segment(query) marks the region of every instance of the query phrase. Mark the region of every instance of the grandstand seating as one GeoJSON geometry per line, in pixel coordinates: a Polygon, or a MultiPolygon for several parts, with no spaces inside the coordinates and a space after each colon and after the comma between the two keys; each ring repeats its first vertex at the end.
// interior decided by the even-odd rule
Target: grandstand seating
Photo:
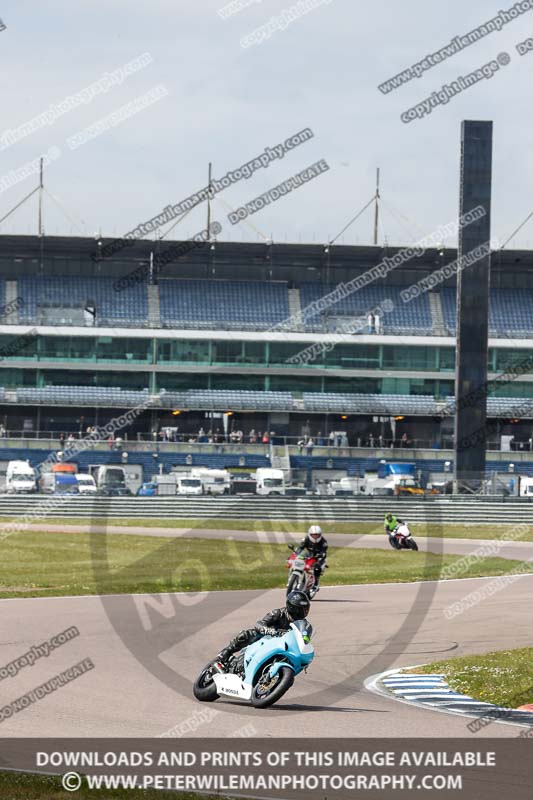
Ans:
{"type": "MultiPolygon", "coordinates": [[[[520,337],[531,336],[533,332],[533,289],[492,289],[490,295],[489,331],[492,336],[501,337],[515,336],[520,337]]],[[[449,333],[455,336],[456,328],[456,288],[445,288],[440,291],[444,321],[449,333]]]]}
{"type": "MultiPolygon", "coordinates": [[[[289,392],[276,391],[190,390],[183,392],[170,392],[162,390],[160,394],[152,397],[154,407],[193,409],[222,410],[291,411],[302,410],[301,403],[289,392]]],[[[375,413],[425,415],[435,414],[437,407],[433,397],[425,395],[353,394],[317,393],[303,393],[303,409],[310,412],[330,412],[371,414],[375,413]]],[[[138,391],[89,386],[51,386],[43,388],[18,388],[16,396],[18,403],[39,404],[56,404],[131,407],[147,402],[150,396],[148,390],[138,391]]]]}
{"type": "Polygon", "coordinates": [[[491,291],[490,321],[489,325],[493,333],[499,336],[508,336],[514,332],[533,331],[533,289],[500,289],[491,291]]]}
{"type": "Polygon", "coordinates": [[[289,392],[274,392],[222,390],[189,390],[182,393],[166,392],[163,396],[163,402],[165,406],[176,406],[184,408],[201,409],[211,409],[215,410],[228,409],[237,410],[241,409],[254,410],[285,410],[292,409],[294,405],[293,395],[289,392]]]}
{"type": "Polygon", "coordinates": [[[113,388],[89,386],[49,386],[42,388],[31,388],[25,387],[17,389],[17,402],[21,403],[36,404],[48,403],[53,404],[81,406],[115,406],[123,408],[134,407],[146,402],[149,397],[148,390],[136,391],[113,388]]]}
{"type": "Polygon", "coordinates": [[[289,317],[289,309],[287,284],[282,282],[268,283],[254,281],[176,280],[169,279],[160,281],[160,314],[163,327],[175,326],[192,327],[213,327],[241,329],[263,329],[274,325],[289,317]]]}
{"type": "MultiPolygon", "coordinates": [[[[385,300],[390,300],[394,305],[391,311],[387,311],[381,319],[381,325],[384,331],[416,331],[420,333],[429,333],[433,326],[427,293],[405,304],[400,295],[401,288],[369,285],[349,295],[332,305],[325,315],[337,315],[357,317],[366,316],[369,311],[383,304],[385,300]]],[[[308,306],[331,292],[335,289],[335,285],[328,285],[320,283],[305,283],[300,286],[300,292],[302,311],[308,306]]],[[[306,317],[304,312],[304,319],[312,325],[317,322],[317,312],[306,317]]]]}
{"type": "Polygon", "coordinates": [[[48,305],[83,309],[88,302],[94,302],[96,309],[96,325],[129,325],[142,326],[148,322],[148,304],[146,283],[142,282],[133,285],[118,293],[114,289],[114,279],[105,277],[93,278],[85,278],[77,276],[24,276],[18,279],[18,291],[25,303],[19,311],[19,321],[28,323],[41,322],[44,314],[39,309],[48,305]]]}
{"type": "Polygon", "coordinates": [[[431,415],[436,413],[437,407],[434,398],[428,395],[413,395],[407,396],[387,394],[350,394],[318,393],[304,393],[303,397],[305,409],[311,412],[324,411],[324,410],[341,413],[384,414],[394,414],[431,415]]]}
{"type": "Polygon", "coordinates": [[[456,288],[445,287],[440,290],[442,312],[444,323],[448,333],[451,335],[455,335],[456,325],[456,288]]]}
{"type": "MultiPolygon", "coordinates": [[[[530,418],[533,414],[533,398],[487,397],[487,415],[493,417],[514,417],[518,418],[523,417],[530,418]]],[[[446,402],[451,408],[455,409],[455,397],[449,397],[446,402]]]]}
{"type": "MultiPolygon", "coordinates": [[[[276,282],[173,279],[160,279],[159,290],[161,327],[174,327],[229,330],[266,330],[291,317],[287,282],[276,282]]],[[[23,298],[24,304],[15,315],[0,322],[67,324],[74,322],[68,315],[73,308],[82,311],[88,301],[96,303],[96,325],[148,326],[148,297],[146,284],[141,282],[119,292],[113,290],[114,279],[106,277],[88,278],[69,276],[21,276],[17,283],[17,295],[23,298]],[[65,309],[64,318],[47,316],[45,307],[65,309]]],[[[428,292],[406,303],[400,297],[401,288],[372,285],[362,288],[333,304],[323,313],[315,311],[304,316],[303,327],[309,331],[335,330],[340,320],[349,325],[353,318],[366,317],[369,311],[390,299],[394,307],[381,316],[382,333],[432,334],[433,325],[428,292]]],[[[524,337],[533,334],[533,289],[492,289],[490,299],[490,334],[499,337],[524,337]]],[[[456,288],[445,287],[439,289],[444,325],[449,335],[456,335],[456,288]]],[[[335,285],[305,282],[300,285],[301,311],[335,289],[335,285]]],[[[0,306],[5,304],[5,281],[0,280],[0,306]]],[[[301,329],[302,325],[295,321],[293,329],[301,329]]],[[[149,324],[158,325],[157,318],[149,324]]],[[[366,325],[360,332],[366,332],[366,325]]]]}
{"type": "MultiPolygon", "coordinates": [[[[21,387],[17,389],[15,397],[18,404],[39,404],[133,408],[150,400],[154,408],[175,408],[199,410],[306,411],[313,413],[383,414],[390,415],[431,416],[437,415],[444,402],[438,402],[430,395],[318,393],[304,392],[301,399],[295,397],[291,392],[273,391],[201,390],[188,390],[184,392],[173,392],[162,390],[158,395],[150,396],[148,389],[138,391],[113,388],[89,386],[49,386],[42,388],[21,387]]],[[[490,397],[487,403],[488,416],[533,416],[533,399],[525,400],[520,398],[490,397]]],[[[445,407],[453,407],[455,399],[449,396],[444,403],[445,407]]],[[[0,401],[5,401],[5,389],[0,386],[0,401]]]]}

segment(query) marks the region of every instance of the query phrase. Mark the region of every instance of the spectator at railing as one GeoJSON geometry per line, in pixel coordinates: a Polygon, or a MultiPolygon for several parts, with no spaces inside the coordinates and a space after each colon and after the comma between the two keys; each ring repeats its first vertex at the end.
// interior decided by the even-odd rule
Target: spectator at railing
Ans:
{"type": "Polygon", "coordinates": [[[249,434],[249,443],[254,444],[257,442],[257,435],[255,429],[252,429],[249,434]]]}

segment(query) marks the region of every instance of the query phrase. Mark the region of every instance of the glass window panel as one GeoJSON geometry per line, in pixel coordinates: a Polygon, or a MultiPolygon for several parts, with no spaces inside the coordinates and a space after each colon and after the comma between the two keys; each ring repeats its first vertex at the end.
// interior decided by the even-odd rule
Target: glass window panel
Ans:
{"type": "Polygon", "coordinates": [[[440,348],[440,368],[443,372],[448,370],[453,371],[455,368],[455,352],[454,348],[440,348]]]}
{"type": "Polygon", "coordinates": [[[344,344],[340,345],[336,345],[333,349],[326,352],[324,356],[327,366],[343,367],[347,369],[361,369],[366,368],[379,367],[379,346],[373,346],[354,344],[344,344]]]}
{"type": "Polygon", "coordinates": [[[242,363],[243,359],[243,342],[238,340],[223,340],[221,341],[214,341],[212,347],[212,362],[215,363],[231,364],[238,363],[242,363]]]}
{"type": "Polygon", "coordinates": [[[266,342],[252,342],[246,341],[244,344],[244,362],[252,364],[266,364],[266,342]]]}
{"type": "Polygon", "coordinates": [[[270,353],[269,364],[282,365],[292,368],[296,365],[291,363],[287,363],[288,359],[302,352],[308,345],[305,343],[272,342],[270,344],[270,353]]]}
{"type": "Polygon", "coordinates": [[[116,361],[149,362],[151,355],[151,339],[99,337],[97,341],[97,357],[99,361],[116,361]]]}
{"type": "Polygon", "coordinates": [[[25,359],[35,360],[37,353],[37,337],[33,334],[24,334],[20,335],[6,335],[0,337],[0,360],[27,360],[25,359]]]}
{"type": "Polygon", "coordinates": [[[158,363],[190,363],[209,364],[209,340],[158,340],[158,363]]]}
{"type": "Polygon", "coordinates": [[[387,369],[406,370],[436,370],[436,364],[437,348],[433,347],[395,346],[389,346],[387,345],[383,347],[383,368],[387,369]]]}

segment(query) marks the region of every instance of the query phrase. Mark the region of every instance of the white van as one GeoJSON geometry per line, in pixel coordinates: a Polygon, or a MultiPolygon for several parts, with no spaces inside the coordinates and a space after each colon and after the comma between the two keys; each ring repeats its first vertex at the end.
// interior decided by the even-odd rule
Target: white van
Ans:
{"type": "Polygon", "coordinates": [[[191,477],[198,478],[202,481],[203,487],[206,494],[218,495],[230,493],[231,485],[230,474],[227,470],[204,468],[193,468],[190,473],[191,477]]]}
{"type": "Polygon", "coordinates": [[[36,491],[36,477],[35,470],[30,466],[29,461],[15,460],[8,463],[6,474],[6,490],[10,493],[32,493],[36,491]]]}
{"type": "Polygon", "coordinates": [[[182,477],[178,477],[177,482],[177,495],[194,495],[196,496],[204,494],[203,484],[201,479],[186,475],[182,477]]]}
{"type": "Polygon", "coordinates": [[[255,473],[256,481],[256,493],[263,496],[276,494],[281,495],[285,495],[285,480],[283,470],[270,468],[258,468],[255,473]]]}
{"type": "Polygon", "coordinates": [[[96,483],[92,475],[83,473],[77,473],[75,477],[78,484],[79,494],[96,494],[97,490],[96,483]]]}

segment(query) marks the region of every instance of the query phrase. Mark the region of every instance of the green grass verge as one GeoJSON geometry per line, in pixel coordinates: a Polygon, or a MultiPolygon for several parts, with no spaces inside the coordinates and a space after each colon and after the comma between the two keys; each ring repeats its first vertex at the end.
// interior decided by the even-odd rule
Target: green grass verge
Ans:
{"type": "Polygon", "coordinates": [[[499,651],[482,655],[459,657],[433,663],[410,671],[418,674],[437,673],[444,674],[448,683],[452,689],[482,701],[513,708],[529,703],[533,703],[533,648],[522,648],[522,649],[499,651]]]}
{"type": "MultiPolygon", "coordinates": [[[[222,590],[283,588],[287,574],[285,566],[288,551],[286,545],[202,539],[172,538],[74,533],[21,532],[13,535],[0,542],[0,597],[55,596],[89,594],[183,592],[222,590]]],[[[458,561],[458,556],[375,549],[330,548],[329,567],[323,578],[323,585],[399,582],[439,579],[441,568],[458,561]]],[[[462,577],[505,574],[522,562],[497,558],[486,558],[470,566],[462,577]]],[[[524,565],[524,572],[533,571],[533,565],[524,565]]]]}
{"type": "MultiPolygon", "coordinates": [[[[305,533],[313,520],[304,522],[273,520],[239,520],[212,518],[199,519],[161,518],[100,518],[75,518],[49,517],[42,523],[73,525],[111,525],[123,527],[163,527],[171,529],[180,528],[259,531],[270,530],[299,533],[305,533]]],[[[442,526],[433,524],[412,523],[412,534],[419,537],[431,536],[436,537],[478,539],[490,539],[505,538],[505,534],[513,529],[516,523],[482,525],[476,524],[458,524],[442,526]]],[[[319,522],[325,534],[383,534],[383,519],[376,522],[319,522]]],[[[526,533],[520,537],[520,541],[533,541],[533,524],[526,533]]],[[[17,517],[0,517],[0,523],[16,521],[17,517]]]]}
{"type": "MultiPolygon", "coordinates": [[[[74,793],[66,791],[62,788],[61,779],[57,777],[32,775],[23,773],[0,772],[0,797],[4,800],[70,800],[74,797],[78,800],[92,800],[92,798],[101,798],[107,800],[200,800],[200,795],[195,794],[155,790],[133,790],[129,789],[119,790],[89,790],[85,785],[74,793]]],[[[218,795],[209,797],[202,795],[201,800],[228,800],[218,795]]]]}

